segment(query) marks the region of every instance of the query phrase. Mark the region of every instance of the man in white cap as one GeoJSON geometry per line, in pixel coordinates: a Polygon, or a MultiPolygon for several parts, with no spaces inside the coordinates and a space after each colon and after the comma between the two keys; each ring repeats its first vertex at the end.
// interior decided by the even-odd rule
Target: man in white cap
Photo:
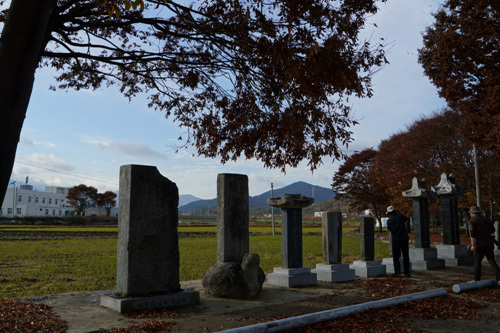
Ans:
{"type": "Polygon", "coordinates": [[[401,271],[400,259],[401,253],[403,258],[403,265],[405,277],[411,277],[409,265],[409,241],[408,232],[406,227],[406,223],[408,219],[404,214],[398,214],[394,206],[387,206],[387,213],[389,216],[387,223],[387,229],[391,232],[392,240],[392,252],[394,268],[394,276],[399,278],[401,271]]]}
{"type": "Polygon", "coordinates": [[[485,255],[490,265],[493,269],[497,282],[500,281],[500,270],[495,260],[494,251],[494,239],[492,235],[496,229],[488,218],[481,216],[481,210],[476,206],[471,206],[469,212],[471,216],[470,225],[471,249],[474,254],[474,280],[478,282],[481,278],[481,263],[485,255]]]}

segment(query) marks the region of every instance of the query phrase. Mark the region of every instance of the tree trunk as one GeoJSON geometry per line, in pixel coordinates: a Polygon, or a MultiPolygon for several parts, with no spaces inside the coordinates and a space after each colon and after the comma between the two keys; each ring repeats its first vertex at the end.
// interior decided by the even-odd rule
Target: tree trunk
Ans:
{"type": "Polygon", "coordinates": [[[30,98],[34,81],[34,74],[40,60],[40,56],[47,43],[49,18],[57,4],[57,0],[12,0],[0,38],[0,179],[0,205],[3,201],[12,171],[20,135],[30,98]]]}

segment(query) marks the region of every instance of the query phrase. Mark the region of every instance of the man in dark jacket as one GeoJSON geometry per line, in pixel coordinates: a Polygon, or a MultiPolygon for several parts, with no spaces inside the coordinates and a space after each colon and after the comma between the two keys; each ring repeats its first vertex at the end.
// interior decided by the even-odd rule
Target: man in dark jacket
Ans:
{"type": "Polygon", "coordinates": [[[485,256],[493,270],[497,281],[500,281],[500,273],[499,268],[495,260],[494,251],[494,240],[492,235],[495,231],[495,228],[489,219],[482,216],[479,207],[475,206],[471,206],[469,212],[471,216],[470,225],[471,249],[474,254],[474,280],[478,282],[481,278],[481,265],[482,261],[485,256]]]}
{"type": "Polygon", "coordinates": [[[387,229],[391,232],[392,240],[392,252],[394,267],[394,276],[399,277],[401,272],[400,257],[401,253],[403,257],[403,262],[405,277],[410,277],[409,260],[409,241],[408,232],[406,227],[406,223],[408,219],[404,214],[398,214],[394,206],[389,206],[387,209],[387,213],[389,216],[387,223],[387,229]]]}

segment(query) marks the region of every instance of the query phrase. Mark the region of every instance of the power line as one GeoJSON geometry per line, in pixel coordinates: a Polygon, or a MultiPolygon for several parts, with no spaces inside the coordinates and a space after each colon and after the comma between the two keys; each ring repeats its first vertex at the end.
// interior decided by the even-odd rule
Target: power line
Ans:
{"type": "MultiPolygon", "coordinates": [[[[56,168],[51,166],[51,168],[39,166],[40,165],[35,165],[17,160],[14,162],[45,170],[67,175],[83,179],[96,181],[109,184],[116,186],[117,186],[117,184],[102,180],[89,177],[90,176],[84,176],[67,172],[62,171],[60,170],[56,170],[56,168]]],[[[50,166],[50,165],[40,162],[40,164],[44,164],[50,166]]]]}

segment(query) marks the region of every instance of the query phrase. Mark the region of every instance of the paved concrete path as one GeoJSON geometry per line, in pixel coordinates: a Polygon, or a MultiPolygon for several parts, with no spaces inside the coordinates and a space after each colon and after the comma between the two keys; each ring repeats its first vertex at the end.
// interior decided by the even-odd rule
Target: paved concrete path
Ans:
{"type": "MultiPolygon", "coordinates": [[[[383,279],[387,277],[358,278],[354,281],[342,283],[318,283],[318,285],[298,288],[284,288],[264,284],[263,290],[259,299],[245,300],[220,299],[207,296],[204,292],[200,280],[181,283],[182,288],[199,290],[201,298],[200,305],[172,309],[182,312],[185,316],[178,318],[167,318],[161,319],[175,323],[171,332],[210,332],[254,324],[273,318],[278,319],[283,316],[298,315],[365,302],[372,301],[366,294],[366,290],[361,292],[362,287],[356,287],[354,282],[368,280],[383,279]]],[[[105,291],[93,291],[54,295],[31,298],[36,301],[47,304],[53,308],[53,312],[69,324],[68,333],[96,332],[100,329],[106,329],[124,327],[149,319],[134,319],[100,306],[98,297],[105,291]]],[[[473,276],[473,268],[469,266],[448,266],[442,269],[429,271],[413,271],[411,279],[412,283],[424,285],[430,290],[439,287],[443,287],[451,291],[453,284],[466,282],[471,280],[473,276]]],[[[488,265],[484,266],[485,279],[493,278],[488,265]]],[[[485,332],[490,328],[483,327],[485,332]]],[[[492,327],[498,329],[498,325],[492,327]]]]}

